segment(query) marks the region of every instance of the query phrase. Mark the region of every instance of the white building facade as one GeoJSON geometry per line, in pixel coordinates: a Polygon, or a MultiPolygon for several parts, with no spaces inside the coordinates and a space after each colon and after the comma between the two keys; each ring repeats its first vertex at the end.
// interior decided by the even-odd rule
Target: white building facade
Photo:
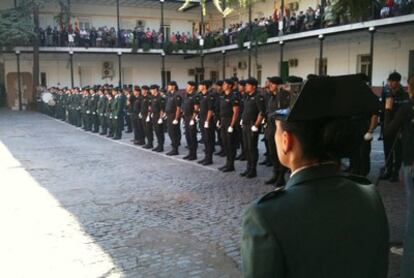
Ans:
{"type": "MultiPolygon", "coordinates": [[[[404,86],[409,76],[414,73],[414,14],[310,31],[269,38],[267,43],[251,48],[251,55],[249,59],[248,42],[242,50],[236,45],[231,45],[203,50],[203,59],[198,51],[181,52],[166,56],[160,48],[144,52],[140,48],[137,52],[127,48],[98,48],[40,47],[40,81],[43,86],[71,87],[71,73],[70,53],[72,53],[73,82],[76,87],[99,84],[109,84],[118,85],[120,75],[122,84],[144,85],[161,84],[162,55],[164,55],[166,72],[169,80],[175,80],[181,88],[190,80],[197,80],[201,78],[198,74],[200,67],[204,68],[204,79],[216,80],[231,76],[247,79],[249,60],[251,76],[256,77],[262,85],[268,76],[281,75],[281,46],[283,41],[284,75],[295,75],[305,78],[309,74],[318,74],[321,45],[320,35],[324,36],[322,48],[324,74],[333,75],[353,74],[361,72],[368,73],[370,60],[371,34],[369,30],[374,31],[372,86],[378,89],[383,85],[389,73],[396,71],[400,72],[403,78],[402,82],[404,86]],[[109,67],[111,71],[110,75],[104,73],[109,67]],[[121,74],[119,74],[119,60],[121,60],[121,74]]],[[[72,1],[71,11],[73,15],[73,22],[88,27],[117,27],[116,9],[112,0],[90,1],[72,1]]],[[[122,29],[133,29],[140,24],[145,28],[160,30],[160,10],[158,1],[143,1],[142,5],[125,0],[125,5],[120,5],[120,24],[122,29]]],[[[167,33],[183,32],[192,34],[197,31],[200,21],[201,11],[198,5],[185,12],[178,12],[177,8],[182,4],[178,1],[171,3],[166,0],[164,12],[164,25],[168,28],[167,33]]],[[[16,51],[1,53],[0,64],[4,73],[2,77],[8,95],[16,95],[16,84],[17,62],[16,51]]],[[[33,64],[33,56],[31,47],[18,47],[21,74],[28,77],[23,79],[23,90],[30,91],[30,80],[33,64]]],[[[252,10],[252,18],[269,17],[280,2],[266,0],[255,5],[252,10]]],[[[40,27],[56,26],[54,17],[59,11],[58,5],[50,5],[42,8],[40,12],[40,27]]],[[[210,5],[204,20],[211,29],[220,28],[222,21],[221,15],[210,5]]],[[[237,9],[225,20],[228,24],[247,20],[246,10],[237,9]]],[[[297,1],[299,9],[315,6],[319,1],[297,1]]],[[[11,7],[14,1],[1,1],[0,9],[11,7]]],[[[15,101],[9,99],[8,106],[14,106],[15,101]]],[[[28,102],[30,93],[26,92],[28,102]]]]}

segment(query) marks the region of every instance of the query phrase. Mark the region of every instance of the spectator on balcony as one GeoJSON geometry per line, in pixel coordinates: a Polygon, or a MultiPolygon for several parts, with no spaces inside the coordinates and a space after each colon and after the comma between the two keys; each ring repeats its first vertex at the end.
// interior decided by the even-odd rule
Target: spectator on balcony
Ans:
{"type": "Polygon", "coordinates": [[[172,32],[170,39],[171,43],[174,44],[177,42],[177,41],[176,37],[175,32],[172,32]]]}
{"type": "Polygon", "coordinates": [[[330,27],[334,25],[335,25],[335,19],[333,11],[333,8],[330,2],[331,1],[327,1],[327,5],[325,7],[324,12],[323,25],[325,28],[330,27]]]}

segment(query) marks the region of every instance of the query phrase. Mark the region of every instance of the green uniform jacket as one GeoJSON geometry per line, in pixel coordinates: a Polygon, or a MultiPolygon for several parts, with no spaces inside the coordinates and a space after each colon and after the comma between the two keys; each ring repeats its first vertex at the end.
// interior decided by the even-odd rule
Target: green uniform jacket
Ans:
{"type": "Polygon", "coordinates": [[[267,194],[253,203],[246,211],[243,224],[242,255],[244,277],[335,278],[376,278],[387,277],[388,263],[389,237],[388,225],[382,201],[374,186],[365,178],[340,176],[335,165],[332,164],[307,168],[295,174],[289,181],[286,187],[267,194]]]}
{"type": "Polygon", "coordinates": [[[105,116],[106,113],[107,103],[108,100],[106,96],[102,95],[101,97],[100,95],[97,106],[97,111],[99,116],[105,116]]]}

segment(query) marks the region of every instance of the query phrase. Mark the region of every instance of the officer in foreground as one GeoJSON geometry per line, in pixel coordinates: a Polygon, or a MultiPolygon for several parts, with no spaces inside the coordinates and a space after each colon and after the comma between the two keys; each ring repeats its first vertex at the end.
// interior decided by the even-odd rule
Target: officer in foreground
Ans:
{"type": "Polygon", "coordinates": [[[245,277],[294,277],[318,278],[322,277],[349,278],[387,277],[389,245],[389,235],[387,219],[382,201],[374,186],[366,178],[351,176],[343,176],[340,172],[340,159],[348,155],[354,147],[354,122],[349,119],[362,114],[378,111],[379,102],[366,84],[358,76],[344,76],[340,77],[321,77],[310,80],[305,84],[297,100],[291,109],[279,110],[273,114],[276,118],[276,129],[275,138],[278,155],[281,163],[293,172],[286,186],[265,195],[254,202],[245,213],[243,226],[242,253],[243,270],[245,277]]]}

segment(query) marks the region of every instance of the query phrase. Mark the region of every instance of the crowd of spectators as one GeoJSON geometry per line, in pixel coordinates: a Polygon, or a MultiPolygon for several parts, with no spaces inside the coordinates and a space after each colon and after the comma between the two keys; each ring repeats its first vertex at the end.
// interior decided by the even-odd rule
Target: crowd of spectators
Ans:
{"type": "MultiPolygon", "coordinates": [[[[317,5],[315,8],[309,7],[304,11],[294,11],[287,8],[283,12],[279,9],[274,11],[271,16],[254,19],[250,25],[249,22],[241,22],[229,25],[227,28],[213,31],[205,30],[204,37],[205,42],[203,47],[208,48],[238,43],[250,40],[252,31],[256,34],[264,34],[265,38],[277,36],[282,33],[279,30],[279,23],[283,14],[283,34],[288,34],[347,24],[351,22],[350,16],[345,13],[338,16],[334,14],[331,2],[327,1],[325,6],[317,5]]],[[[69,28],[61,30],[56,27],[48,27],[40,30],[40,40],[41,46],[98,47],[112,47],[154,49],[159,49],[163,47],[164,38],[162,32],[149,28],[137,27],[133,30],[129,29],[120,30],[119,38],[115,28],[106,26],[98,28],[82,28],[69,26],[69,28]]],[[[360,20],[383,18],[402,15],[414,12],[414,0],[387,0],[383,7],[374,7],[374,14],[369,18],[364,18],[360,20]]],[[[200,46],[198,42],[200,38],[197,34],[190,34],[190,32],[173,32],[164,40],[167,44],[176,48],[185,49],[196,49],[200,46]]]]}

